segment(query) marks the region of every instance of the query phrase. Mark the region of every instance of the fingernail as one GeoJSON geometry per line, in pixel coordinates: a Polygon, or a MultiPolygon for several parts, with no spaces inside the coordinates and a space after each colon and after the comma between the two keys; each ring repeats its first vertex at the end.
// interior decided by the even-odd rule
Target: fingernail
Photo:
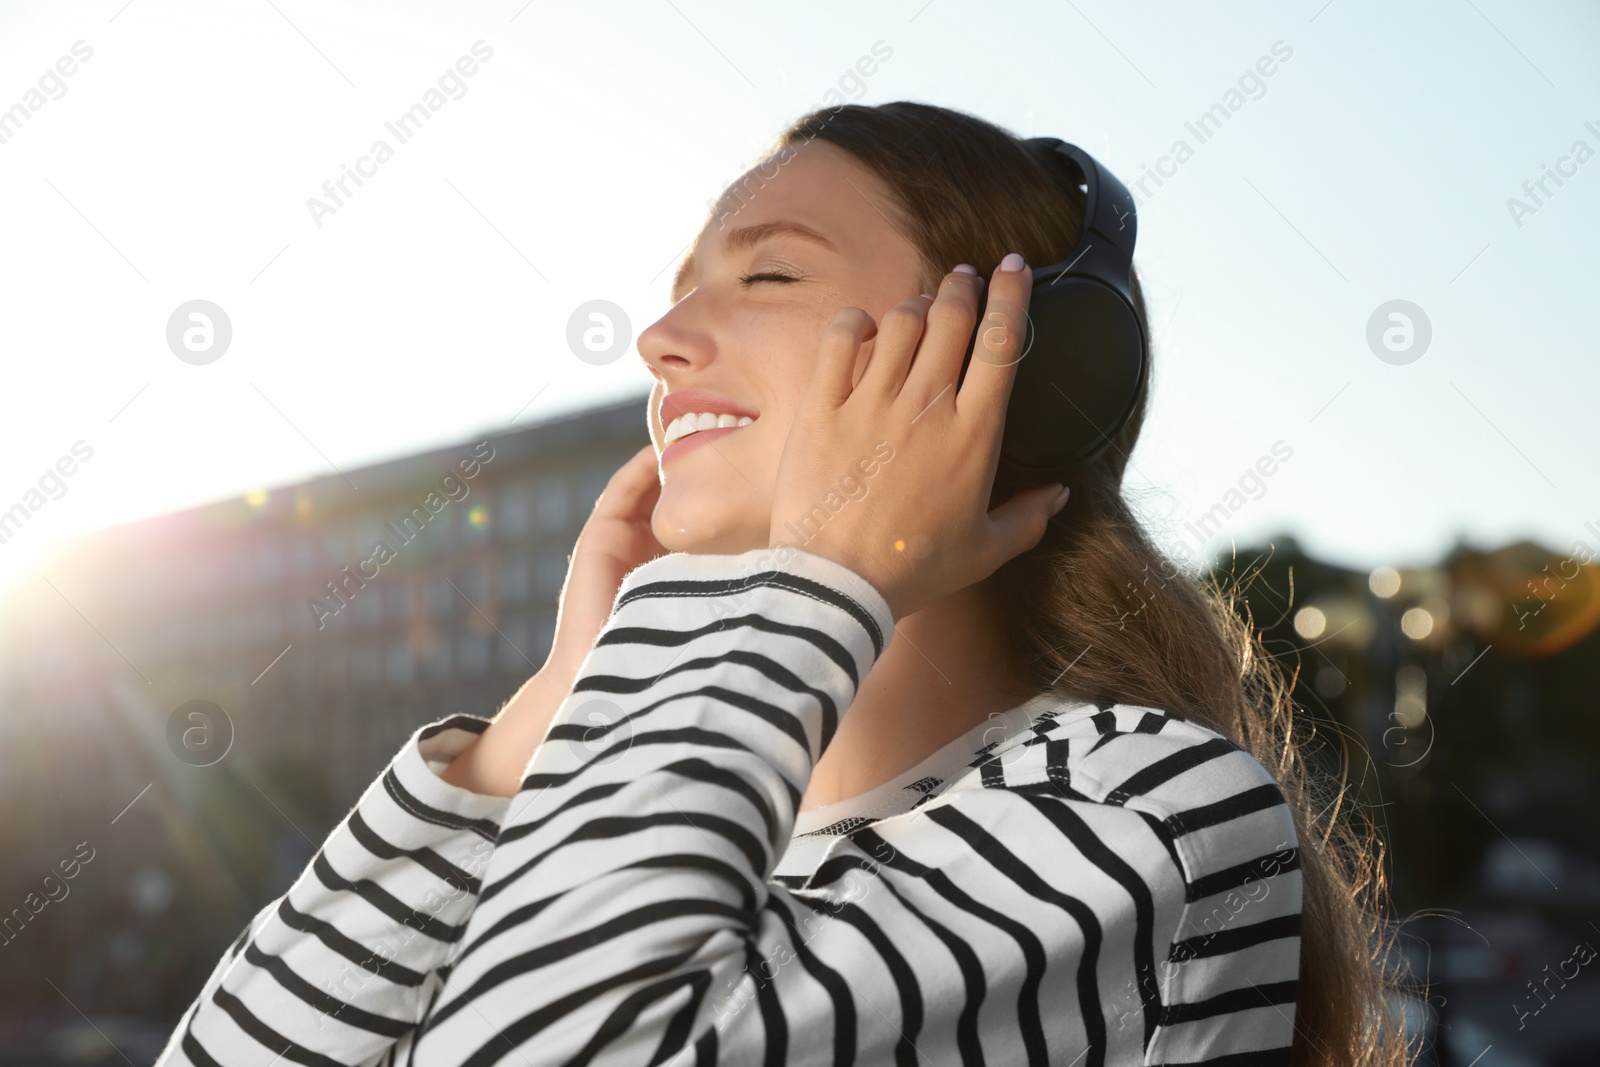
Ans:
{"type": "Polygon", "coordinates": [[[1023,256],[1018,253],[1013,252],[1006,255],[999,264],[999,270],[1003,272],[1015,272],[1019,271],[1024,267],[1025,263],[1023,256]]]}
{"type": "Polygon", "coordinates": [[[1059,512],[1068,500],[1071,491],[1069,487],[1063,485],[1058,493],[1055,504],[1053,506],[1053,514],[1059,512]]]}
{"type": "Polygon", "coordinates": [[[978,272],[975,267],[969,264],[963,263],[957,265],[953,270],[976,276],[978,272]]]}

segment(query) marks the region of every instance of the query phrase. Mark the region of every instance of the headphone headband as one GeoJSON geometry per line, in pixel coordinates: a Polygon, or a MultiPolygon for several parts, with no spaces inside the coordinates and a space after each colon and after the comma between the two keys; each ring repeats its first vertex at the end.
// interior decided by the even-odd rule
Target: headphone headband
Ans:
{"type": "Polygon", "coordinates": [[[1110,285],[1131,303],[1132,297],[1129,280],[1137,231],[1137,217],[1133,198],[1125,186],[1089,154],[1077,146],[1052,137],[1034,137],[1024,142],[1046,169],[1058,165],[1057,156],[1064,158],[1080,176],[1087,198],[1083,223],[1074,247],[1061,262],[1035,269],[1036,278],[1067,273],[1091,277],[1110,285]]]}

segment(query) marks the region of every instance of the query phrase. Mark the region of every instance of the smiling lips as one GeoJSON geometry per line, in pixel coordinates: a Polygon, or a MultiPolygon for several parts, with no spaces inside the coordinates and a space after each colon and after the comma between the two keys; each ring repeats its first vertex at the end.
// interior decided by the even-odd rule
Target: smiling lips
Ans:
{"type": "Polygon", "coordinates": [[[687,388],[672,391],[663,397],[659,413],[663,434],[662,461],[687,451],[698,445],[735,432],[757,420],[759,415],[709,390],[687,388]]]}

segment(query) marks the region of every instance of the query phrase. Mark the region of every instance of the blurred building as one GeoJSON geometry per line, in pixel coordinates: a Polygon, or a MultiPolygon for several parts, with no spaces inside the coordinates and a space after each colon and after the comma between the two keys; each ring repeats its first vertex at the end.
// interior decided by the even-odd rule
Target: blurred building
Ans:
{"type": "MultiPolygon", "coordinates": [[[[113,693],[162,718],[188,700],[213,700],[233,720],[236,752],[310,759],[327,768],[332,795],[344,805],[419,724],[456,711],[490,716],[545,659],[553,633],[558,594],[576,536],[611,474],[647,441],[642,398],[525,428],[488,434],[431,451],[102,531],[73,543],[48,563],[45,580],[20,589],[8,607],[0,660],[0,737],[13,752],[11,734],[80,722],[113,693]]],[[[23,782],[8,775],[0,789],[15,791],[23,782]]]]}
{"type": "MultiPolygon", "coordinates": [[[[63,545],[7,592],[0,627],[0,852],[11,859],[0,881],[0,999],[27,1018],[77,1015],[36,976],[48,972],[72,999],[164,1021],[189,998],[246,917],[284,889],[363,790],[417,726],[458,711],[490,717],[545,660],[553,636],[559,592],[578,533],[611,475],[648,442],[642,397],[541,423],[485,434],[425,452],[101,531],[63,545]],[[55,868],[75,856],[93,855],[67,882],[55,868]],[[195,720],[184,707],[216,708],[195,720]]],[[[6,1018],[0,1018],[0,1046],[9,1046],[6,1018]]]]}

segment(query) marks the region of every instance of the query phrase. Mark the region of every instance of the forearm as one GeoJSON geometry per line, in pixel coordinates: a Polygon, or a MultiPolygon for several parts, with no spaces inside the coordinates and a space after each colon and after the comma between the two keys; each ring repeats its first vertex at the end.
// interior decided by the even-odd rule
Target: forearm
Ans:
{"type": "Polygon", "coordinates": [[[557,710],[569,694],[577,672],[576,667],[548,661],[540,670],[527,680],[481,735],[458,755],[439,775],[445,782],[479,794],[509,798],[517,793],[528,763],[545,736],[557,710]]]}
{"type": "Polygon", "coordinates": [[[443,784],[434,768],[460,753],[464,735],[485,727],[483,720],[460,716],[420,729],[341,822],[285,896],[262,910],[216,968],[160,1060],[160,1064],[260,1065],[277,1054],[300,1063],[368,1063],[420,1021],[474,907],[508,801],[443,784]]]}
{"type": "Polygon", "coordinates": [[[678,1045],[707,1041],[721,1006],[705,1000],[710,988],[737,983],[760,931],[782,932],[763,907],[773,866],[785,847],[814,760],[825,748],[862,680],[892,634],[892,618],[880,595],[838,563],[801,553],[780,567],[754,552],[747,557],[683,555],[654,560],[627,576],[613,613],[527,768],[521,792],[502,826],[477,909],[416,1048],[419,1066],[489,1062],[525,1041],[537,1044],[542,1062],[576,1061],[612,1039],[662,1063],[678,1045]],[[608,724],[591,720],[589,703],[609,704],[617,713],[608,724]]]}

